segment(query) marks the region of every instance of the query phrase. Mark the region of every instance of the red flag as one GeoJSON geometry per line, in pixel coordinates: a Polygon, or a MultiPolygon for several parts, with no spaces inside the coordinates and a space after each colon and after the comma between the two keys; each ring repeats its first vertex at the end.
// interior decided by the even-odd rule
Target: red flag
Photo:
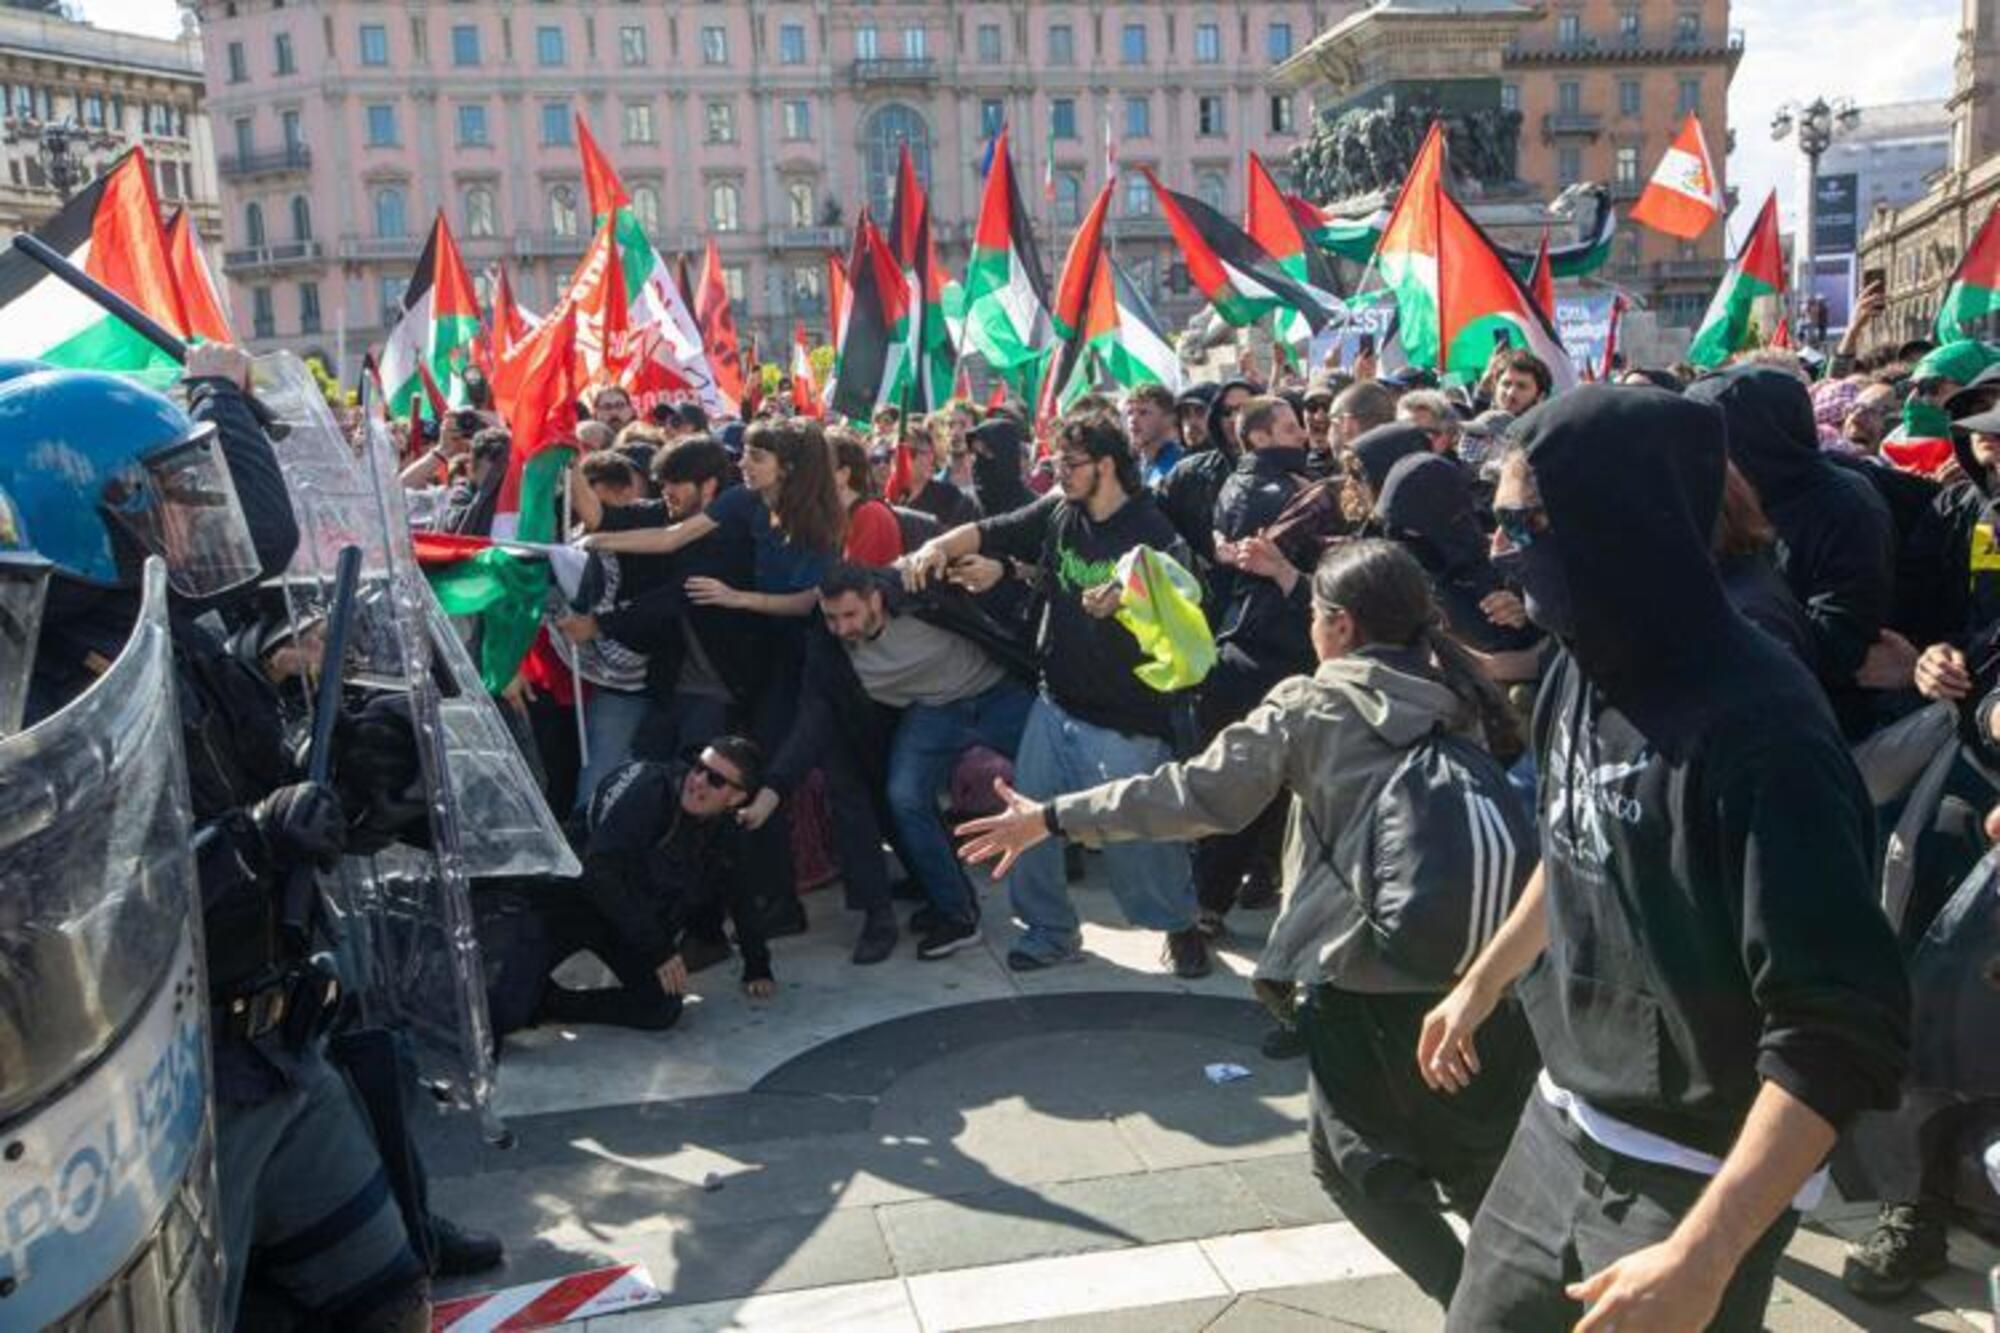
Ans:
{"type": "Polygon", "coordinates": [[[422,401],[427,398],[433,419],[441,423],[449,408],[448,400],[433,376],[427,364],[420,361],[417,366],[424,393],[422,398],[412,395],[413,418],[420,416],[422,401]]]}
{"type": "Polygon", "coordinates": [[[957,365],[952,396],[956,400],[969,402],[972,398],[973,392],[968,367],[962,358],[957,365]]]}
{"type": "Polygon", "coordinates": [[[1630,209],[1627,218],[1683,240],[1696,238],[1721,215],[1723,196],[1697,116],[1689,112],[1637,202],[1630,209]]]}
{"type": "Polygon", "coordinates": [[[712,237],[707,241],[694,311],[709,362],[716,375],[717,389],[726,401],[739,405],[744,391],[743,363],[716,241],[712,237]]]}
{"type": "Polygon", "coordinates": [[[1531,275],[1529,285],[1531,294],[1545,319],[1553,323],[1555,319],[1555,300],[1552,268],[1549,249],[1549,230],[1545,225],[1541,234],[1539,251],[1531,275]]]}
{"type": "Polygon", "coordinates": [[[566,446],[574,439],[576,427],[575,402],[585,383],[577,370],[577,308],[567,301],[501,359],[493,387],[495,399],[507,417],[513,446],[497,507],[494,535],[503,539],[546,540],[552,533],[554,514],[542,501],[554,498],[552,481],[543,496],[540,486],[523,489],[529,461],[550,448],[566,446]],[[524,526],[523,513],[531,516],[524,526]],[[524,510],[524,497],[531,507],[524,510]]]}
{"type": "Polygon", "coordinates": [[[1789,329],[1788,316],[1781,314],[1771,335],[1768,345],[1773,348],[1790,349],[1793,345],[1789,329]]]}
{"type": "Polygon", "coordinates": [[[228,342],[234,341],[218,290],[197,245],[186,208],[176,209],[166,228],[165,236],[169,260],[186,319],[186,335],[207,341],[228,342]]]}
{"type": "Polygon", "coordinates": [[[1613,377],[1618,349],[1618,338],[1621,321],[1628,304],[1623,292],[1614,295],[1609,313],[1607,335],[1599,379],[1609,382],[1613,377]]]}
{"type": "Polygon", "coordinates": [[[795,326],[790,372],[792,401],[795,413],[801,416],[819,418],[823,416],[821,397],[812,366],[808,341],[803,321],[798,321],[795,326]]]}
{"type": "Polygon", "coordinates": [[[845,261],[838,252],[827,252],[827,286],[829,321],[829,344],[836,347],[840,346],[844,338],[844,330],[847,313],[848,277],[845,261]]]}
{"type": "Polygon", "coordinates": [[[579,111],[574,117],[583,167],[586,191],[593,227],[599,226],[615,210],[628,204],[629,199],[615,170],[599,148],[582,115],[579,111]]]}
{"type": "Polygon", "coordinates": [[[504,356],[529,330],[528,322],[514,298],[506,265],[502,260],[498,266],[498,274],[494,291],[491,322],[492,350],[495,356],[504,356]]]}
{"type": "Polygon", "coordinates": [[[889,477],[885,486],[885,498],[890,505],[903,504],[917,489],[913,474],[913,459],[911,451],[906,443],[899,442],[896,447],[889,477]]]}
{"type": "Polygon", "coordinates": [[[1005,405],[1007,398],[1007,387],[1004,380],[996,383],[987,400],[986,405],[988,409],[996,409],[1005,405]]]}

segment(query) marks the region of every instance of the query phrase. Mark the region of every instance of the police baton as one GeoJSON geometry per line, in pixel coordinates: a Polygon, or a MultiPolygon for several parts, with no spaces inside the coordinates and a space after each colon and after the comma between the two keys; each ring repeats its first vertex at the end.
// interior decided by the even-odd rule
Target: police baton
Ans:
{"type": "MultiPolygon", "coordinates": [[[[327,617],[325,640],[319,668],[312,723],[306,758],[306,779],[324,786],[331,777],[334,728],[340,713],[343,686],[342,668],[353,615],[362,556],[359,546],[343,546],[337,556],[332,603],[327,617]]],[[[305,952],[317,902],[316,876],[310,865],[290,867],[281,904],[280,927],[287,944],[305,952]]]]}

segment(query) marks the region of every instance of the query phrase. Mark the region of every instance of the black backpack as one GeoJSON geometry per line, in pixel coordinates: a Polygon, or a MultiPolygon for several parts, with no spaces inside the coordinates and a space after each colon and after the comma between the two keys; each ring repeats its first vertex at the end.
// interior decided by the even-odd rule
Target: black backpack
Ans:
{"type": "Polygon", "coordinates": [[[1321,837],[1322,855],[1358,898],[1384,959],[1411,976],[1447,989],[1477,957],[1511,911],[1537,860],[1534,824],[1498,761],[1476,743],[1436,730],[1412,746],[1365,797],[1362,810],[1330,848],[1321,837]]]}

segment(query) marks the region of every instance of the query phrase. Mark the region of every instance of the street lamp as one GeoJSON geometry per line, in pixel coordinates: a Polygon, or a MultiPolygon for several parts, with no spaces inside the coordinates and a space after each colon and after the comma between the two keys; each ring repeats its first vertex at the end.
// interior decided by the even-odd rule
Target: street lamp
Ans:
{"type": "Polygon", "coordinates": [[[1773,140],[1781,141],[1795,134],[1797,142],[1808,163],[1808,179],[1801,234],[1796,246],[1800,259],[1799,272],[1811,276],[1813,269],[1818,174],[1820,159],[1837,135],[1852,130],[1861,120],[1861,111],[1850,98],[1840,97],[1830,102],[1821,95],[1804,105],[1787,101],[1774,114],[1770,127],[1773,140]]]}
{"type": "Polygon", "coordinates": [[[10,119],[6,142],[33,141],[43,165],[46,177],[61,199],[67,201],[76,187],[90,180],[95,170],[84,154],[108,150],[121,142],[118,136],[105,131],[83,129],[71,116],[62,120],[38,124],[18,124],[10,119]]]}

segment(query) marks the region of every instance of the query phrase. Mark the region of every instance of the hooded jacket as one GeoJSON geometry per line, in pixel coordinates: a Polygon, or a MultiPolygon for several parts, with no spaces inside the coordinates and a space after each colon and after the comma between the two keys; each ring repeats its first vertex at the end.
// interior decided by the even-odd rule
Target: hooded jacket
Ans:
{"type": "Polygon", "coordinates": [[[1418,427],[1396,423],[1389,423],[1369,429],[1354,440],[1351,450],[1363,477],[1374,495],[1379,496],[1393,467],[1405,458],[1430,452],[1430,436],[1418,427]]]}
{"type": "Polygon", "coordinates": [[[1894,1105],[1906,1060],[1909,993],[1894,939],[1874,898],[1872,806],[1823,697],[1798,661],[1732,610],[1708,551],[1723,488],[1724,424],[1715,407],[1644,387],[1580,386],[1524,419],[1527,459],[1550,525],[1543,536],[1568,587],[1570,633],[1542,687],[1533,727],[1540,781],[1538,813],[1549,909],[1549,947],[1520,987],[1550,1078],[1609,1115],[1718,1157],[1728,1152],[1764,1079],[1778,1083],[1838,1129],[1856,1110],[1894,1105]]]}
{"type": "Polygon", "coordinates": [[[1366,817],[1365,800],[1410,747],[1439,727],[1468,736],[1477,734],[1473,709],[1442,684],[1420,652],[1369,645],[1277,684],[1247,717],[1223,730],[1199,757],[1055,799],[1056,820],[1066,837],[1091,845],[1130,840],[1185,840],[1244,829],[1279,795],[1293,793],[1282,857],[1283,904],[1255,973],[1258,977],[1375,993],[1434,993],[1436,985],[1403,972],[1377,948],[1375,932],[1352,888],[1327,862],[1323,848],[1337,846],[1351,821],[1366,817]]]}
{"type": "Polygon", "coordinates": [[[1021,463],[1024,434],[1019,424],[1004,418],[994,418],[975,427],[968,435],[975,444],[973,466],[973,497],[981,514],[988,517],[1013,511],[1032,503],[1036,498],[1023,481],[1021,463]]]}
{"type": "Polygon", "coordinates": [[[1888,508],[1868,481],[1829,461],[1818,446],[1809,393],[1795,376],[1773,367],[1751,365],[1733,368],[1697,382],[1686,391],[1689,398],[1719,407],[1726,423],[1729,456],[1752,484],[1780,539],[1778,566],[1813,622],[1822,676],[1837,697],[1853,692],[1852,677],[1889,617],[1894,593],[1894,533],[1888,508]]]}
{"type": "MultiPolygon", "coordinates": [[[[1261,676],[1264,686],[1292,673],[1309,670],[1313,661],[1309,638],[1309,579],[1298,579],[1289,597],[1271,580],[1219,564],[1209,572],[1218,647],[1232,646],[1268,675],[1261,676]]],[[[1262,532],[1272,525],[1301,488],[1306,455],[1302,449],[1269,448],[1245,453],[1222,485],[1212,523],[1213,529],[1231,542],[1262,532]]]]}
{"type": "Polygon", "coordinates": [[[1214,518],[1221,492],[1237,463],[1238,451],[1230,445],[1221,425],[1227,415],[1224,405],[1230,393],[1239,389],[1261,394],[1261,386],[1240,378],[1224,382],[1210,399],[1206,419],[1207,438],[1203,443],[1189,442],[1190,451],[1173,469],[1159,489],[1161,507],[1189,547],[1206,565],[1214,562],[1214,518]]]}
{"type": "Polygon", "coordinates": [[[1488,540],[1479,523],[1471,484],[1464,466],[1447,457],[1426,453],[1401,458],[1390,470],[1379,492],[1374,513],[1386,536],[1406,547],[1426,570],[1452,636],[1479,652],[1514,651],[1533,647],[1544,635],[1532,626],[1512,628],[1493,623],[1480,608],[1481,600],[1506,586],[1490,563],[1488,540]]]}

